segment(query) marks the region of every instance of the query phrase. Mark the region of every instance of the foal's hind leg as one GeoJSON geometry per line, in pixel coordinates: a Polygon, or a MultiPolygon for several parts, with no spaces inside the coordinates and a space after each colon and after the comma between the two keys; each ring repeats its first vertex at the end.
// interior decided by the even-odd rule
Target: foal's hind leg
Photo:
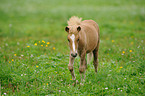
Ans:
{"type": "Polygon", "coordinates": [[[95,71],[97,74],[98,62],[98,56],[99,44],[98,45],[94,50],[93,52],[94,58],[93,64],[94,64],[95,71]]]}

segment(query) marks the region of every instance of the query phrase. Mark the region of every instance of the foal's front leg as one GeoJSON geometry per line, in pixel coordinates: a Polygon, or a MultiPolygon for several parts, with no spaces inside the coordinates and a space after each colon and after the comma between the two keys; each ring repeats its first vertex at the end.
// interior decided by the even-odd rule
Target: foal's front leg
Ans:
{"type": "Polygon", "coordinates": [[[85,50],[80,56],[80,65],[79,70],[81,77],[81,82],[84,81],[85,77],[85,72],[87,67],[87,63],[85,58],[86,54],[85,50]]]}
{"type": "Polygon", "coordinates": [[[75,58],[70,55],[69,60],[68,68],[70,71],[72,76],[72,80],[75,80],[75,77],[73,68],[74,60],[75,58]]]}

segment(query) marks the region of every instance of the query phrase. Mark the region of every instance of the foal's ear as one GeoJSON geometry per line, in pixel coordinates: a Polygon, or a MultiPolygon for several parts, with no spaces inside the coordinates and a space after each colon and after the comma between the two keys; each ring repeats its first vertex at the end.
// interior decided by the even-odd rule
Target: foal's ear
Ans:
{"type": "Polygon", "coordinates": [[[81,27],[79,25],[77,28],[78,33],[81,29],[81,27]]]}
{"type": "Polygon", "coordinates": [[[65,31],[68,32],[69,32],[69,28],[67,27],[65,27],[65,31]]]}

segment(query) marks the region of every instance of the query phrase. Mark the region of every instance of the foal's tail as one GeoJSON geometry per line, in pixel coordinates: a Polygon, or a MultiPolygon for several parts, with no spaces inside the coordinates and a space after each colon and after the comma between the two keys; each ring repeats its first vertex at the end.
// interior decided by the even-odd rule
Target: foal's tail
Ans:
{"type": "Polygon", "coordinates": [[[76,16],[72,16],[69,20],[68,22],[67,20],[67,22],[69,26],[76,25],[80,25],[82,20],[83,19],[76,16]]]}
{"type": "Polygon", "coordinates": [[[91,52],[87,54],[87,64],[90,64],[92,60],[93,56],[93,52],[91,52]]]}

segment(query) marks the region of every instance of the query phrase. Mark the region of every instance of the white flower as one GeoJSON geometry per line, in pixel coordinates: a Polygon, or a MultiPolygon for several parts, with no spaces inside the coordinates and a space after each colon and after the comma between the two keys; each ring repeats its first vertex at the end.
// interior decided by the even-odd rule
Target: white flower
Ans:
{"type": "Polygon", "coordinates": [[[9,27],[12,27],[12,24],[9,24],[9,27]]]}
{"type": "Polygon", "coordinates": [[[32,53],[30,57],[31,57],[32,59],[33,55],[32,53]]]}
{"type": "Polygon", "coordinates": [[[20,75],[23,76],[23,74],[20,75]]]}
{"type": "Polygon", "coordinates": [[[6,93],[3,94],[6,95],[6,93]]]}
{"type": "Polygon", "coordinates": [[[21,43],[17,42],[17,46],[18,45],[21,43]]]}
{"type": "Polygon", "coordinates": [[[104,88],[107,89],[108,89],[108,87],[104,88]]]}
{"type": "Polygon", "coordinates": [[[118,90],[120,89],[119,87],[118,90]]]}
{"type": "Polygon", "coordinates": [[[120,90],[121,92],[123,91],[121,90],[120,90]]]}
{"type": "Polygon", "coordinates": [[[25,55],[20,55],[23,57],[25,55]]]}
{"type": "Polygon", "coordinates": [[[5,45],[6,46],[8,46],[7,42],[5,45]]]}

